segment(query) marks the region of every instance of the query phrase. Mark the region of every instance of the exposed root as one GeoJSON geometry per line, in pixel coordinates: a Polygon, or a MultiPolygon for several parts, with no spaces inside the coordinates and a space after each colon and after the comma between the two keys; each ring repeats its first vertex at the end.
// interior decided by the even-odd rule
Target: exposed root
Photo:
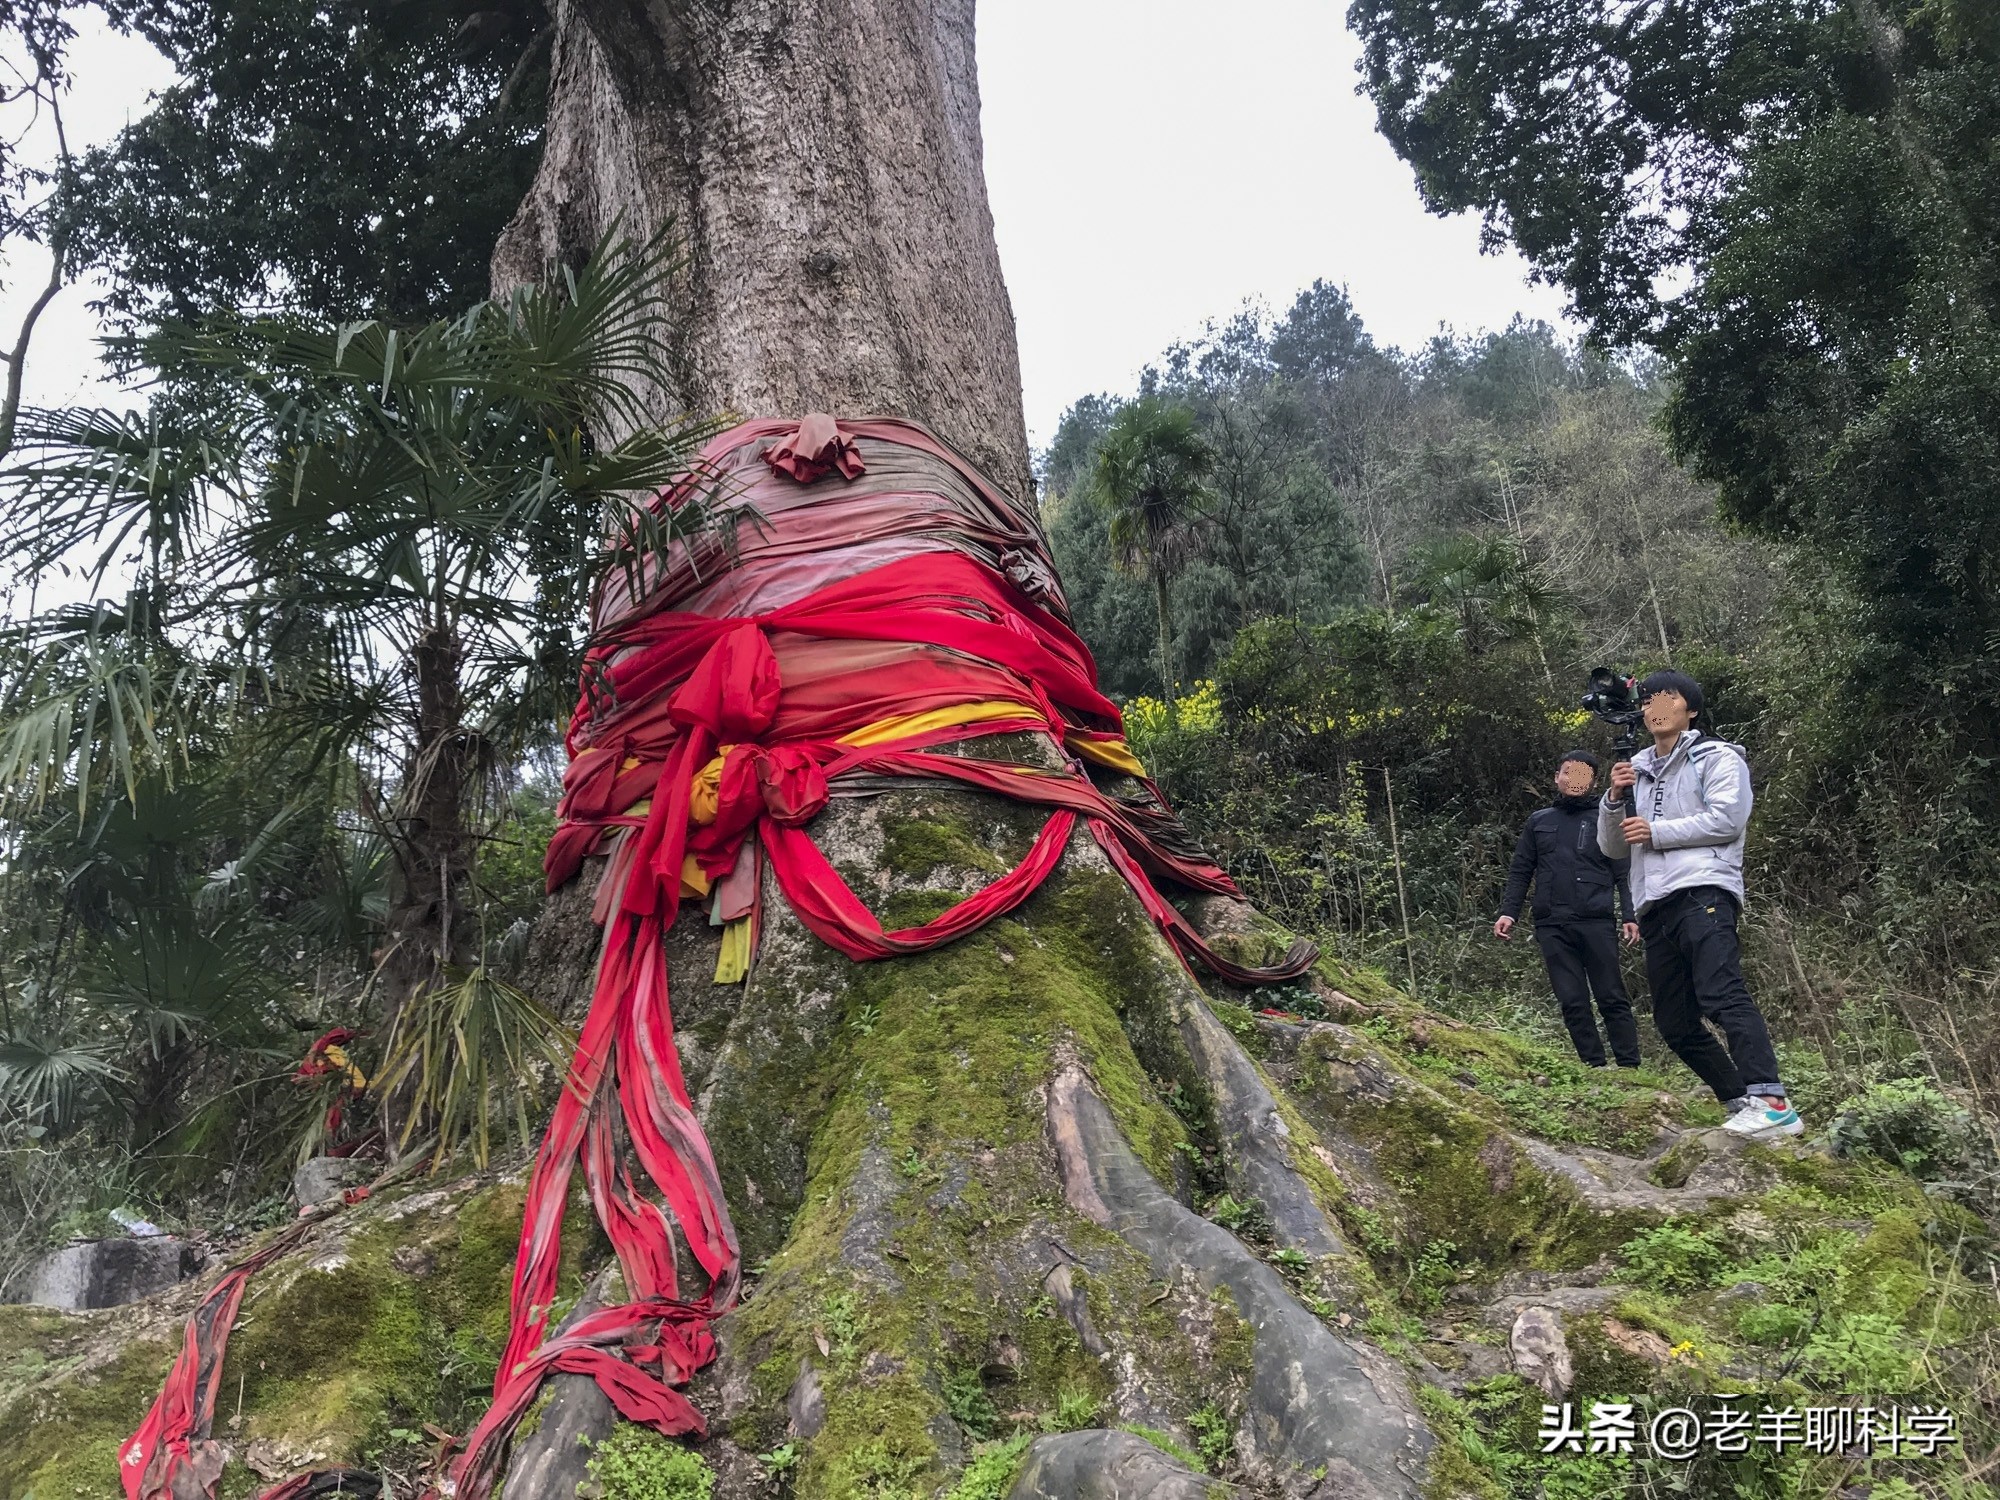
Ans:
{"type": "Polygon", "coordinates": [[[1241,1494],[1237,1488],[1198,1474],[1140,1437],[1120,1430],[1091,1429],[1037,1438],[1030,1445],[1007,1500],[1213,1500],[1241,1494]]]}
{"type": "Polygon", "coordinates": [[[1252,1464],[1265,1466],[1296,1492],[1313,1472],[1351,1466],[1367,1485],[1350,1493],[1379,1500],[1416,1500],[1431,1442],[1401,1370],[1377,1350],[1338,1336],[1294,1299],[1279,1276],[1226,1231],[1200,1218],[1167,1194],[1136,1159],[1081,1067],[1062,1069],[1049,1090],[1048,1127],[1071,1208],[1113,1230],[1147,1257],[1158,1274],[1171,1280],[1190,1275],[1205,1291],[1229,1293],[1254,1336],[1248,1418],[1240,1435],[1252,1464]]]}

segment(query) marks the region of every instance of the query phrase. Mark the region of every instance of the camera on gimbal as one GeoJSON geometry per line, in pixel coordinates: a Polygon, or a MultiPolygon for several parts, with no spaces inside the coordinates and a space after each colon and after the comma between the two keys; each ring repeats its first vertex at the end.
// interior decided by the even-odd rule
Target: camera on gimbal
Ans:
{"type": "MultiPolygon", "coordinates": [[[[1617,728],[1619,732],[1612,745],[1614,760],[1628,761],[1640,747],[1643,712],[1638,696],[1636,679],[1608,666],[1600,666],[1593,669],[1580,704],[1602,721],[1617,728]]],[[[1629,790],[1624,799],[1628,815],[1635,806],[1632,794],[1629,790]]]]}

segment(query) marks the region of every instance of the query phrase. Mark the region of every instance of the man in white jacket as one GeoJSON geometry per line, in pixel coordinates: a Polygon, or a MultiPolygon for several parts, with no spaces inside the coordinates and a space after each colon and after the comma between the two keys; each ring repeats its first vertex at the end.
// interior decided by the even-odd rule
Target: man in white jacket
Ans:
{"type": "Polygon", "coordinates": [[[1666,670],[1649,676],[1637,686],[1644,718],[1654,744],[1616,766],[1598,814],[1598,845],[1609,858],[1630,857],[1630,888],[1644,942],[1655,1024],[1666,1042],[1733,1112],[1724,1129],[1749,1139],[1766,1140],[1801,1134],[1804,1125],[1789,1104],[1766,1023],[1743,977],[1736,923],[1744,896],[1743,847],[1753,801],[1748,768],[1740,746],[1706,736],[1692,725],[1704,706],[1700,686],[1687,675],[1666,670]],[[1718,1026],[1729,1045],[1718,1044],[1703,1018],[1718,1026]]]}

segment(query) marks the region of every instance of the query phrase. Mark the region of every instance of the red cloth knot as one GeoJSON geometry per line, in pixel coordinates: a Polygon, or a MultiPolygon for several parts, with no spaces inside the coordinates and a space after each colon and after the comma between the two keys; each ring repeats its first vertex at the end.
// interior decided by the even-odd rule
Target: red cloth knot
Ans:
{"type": "Polygon", "coordinates": [[[764,451],[763,458],[774,470],[787,475],[802,484],[812,483],[836,469],[849,481],[864,473],[865,467],[853,440],[832,416],[822,413],[808,413],[792,432],[781,437],[764,451]]]}
{"type": "Polygon", "coordinates": [[[823,768],[810,752],[798,746],[735,745],[726,753],[718,786],[717,815],[699,842],[719,844],[736,836],[765,814],[784,825],[802,825],[826,806],[829,790],[823,768]]]}
{"type": "Polygon", "coordinates": [[[771,727],[777,711],[781,684],[778,663],[767,638],[757,624],[746,622],[722,634],[708,650],[688,678],[671,696],[668,706],[669,717],[679,725],[706,727],[720,744],[738,743],[761,738],[771,727]]]}

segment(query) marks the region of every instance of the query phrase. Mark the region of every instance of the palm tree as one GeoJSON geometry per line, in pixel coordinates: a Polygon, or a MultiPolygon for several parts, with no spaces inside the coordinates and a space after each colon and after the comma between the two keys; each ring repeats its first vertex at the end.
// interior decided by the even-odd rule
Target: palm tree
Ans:
{"type": "Polygon", "coordinates": [[[1417,550],[1414,586],[1424,602],[1450,615],[1470,656],[1476,658],[1509,641],[1533,637],[1540,649],[1542,624],[1561,608],[1563,600],[1513,538],[1462,533],[1427,544],[1417,550]]]}
{"type": "Polygon", "coordinates": [[[1214,453],[1197,429],[1193,413],[1187,407],[1146,396],[1123,406],[1098,444],[1087,490],[1093,501],[1109,513],[1109,536],[1121,567],[1151,580],[1157,611],[1159,663],[1165,700],[1171,708],[1176,697],[1169,595],[1172,582],[1199,553],[1204,540],[1202,526],[1213,500],[1207,482],[1215,463],[1214,453]]]}
{"type": "Polygon", "coordinates": [[[645,502],[688,464],[711,423],[651,421],[640,393],[668,387],[667,288],[679,265],[666,241],[637,247],[607,241],[587,267],[422,328],[233,318],[170,336],[154,362],[183,373],[147,413],[22,412],[16,441],[25,462],[0,478],[0,556],[18,557],[33,576],[82,557],[92,587],[127,576],[127,603],[47,610],[6,627],[0,653],[0,798],[25,809],[60,791],[78,801],[171,779],[205,724],[252,715],[348,764],[391,859],[391,893],[377,975],[392,1023],[414,996],[451,992],[476,963],[480,937],[469,915],[475,813],[490,770],[533,741],[548,742],[573,701],[587,583],[610,554],[636,575],[677,537],[710,522],[713,494],[662,517],[645,502]]]}

